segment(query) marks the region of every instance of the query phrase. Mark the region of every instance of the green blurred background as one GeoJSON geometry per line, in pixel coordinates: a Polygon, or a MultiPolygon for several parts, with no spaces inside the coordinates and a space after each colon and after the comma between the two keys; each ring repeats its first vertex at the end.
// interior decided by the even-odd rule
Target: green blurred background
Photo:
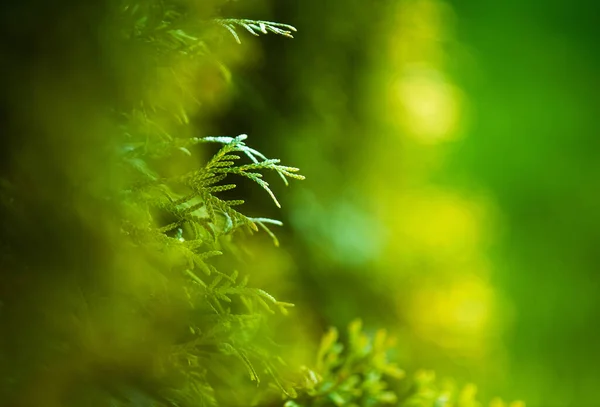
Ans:
{"type": "Polygon", "coordinates": [[[598,406],[596,384],[600,382],[600,352],[596,346],[600,307],[598,268],[600,221],[597,177],[600,171],[598,128],[598,11],[594,2],[518,2],[414,0],[260,2],[249,0],[224,9],[239,16],[285,22],[300,29],[293,42],[279,37],[243,38],[255,48],[255,58],[234,76],[233,97],[211,130],[225,134],[249,133],[258,149],[301,168],[308,180],[288,191],[278,190],[285,210],[265,214],[269,199],[258,195],[250,199],[259,213],[283,219],[287,226],[280,233],[285,251],[268,249],[261,266],[282,273],[263,277],[264,286],[298,304],[298,312],[317,337],[327,325],[341,326],[360,315],[369,329],[384,327],[398,336],[397,358],[411,371],[421,368],[435,369],[439,376],[478,383],[483,398],[523,399],[530,406],[598,406]]]}
{"type": "MultiPolygon", "coordinates": [[[[17,2],[6,3],[1,25],[7,34],[2,42],[4,93],[0,105],[5,134],[0,152],[0,172],[13,174],[24,195],[14,217],[3,211],[1,241],[15,243],[17,259],[26,259],[34,272],[3,274],[0,287],[4,302],[16,305],[4,320],[0,368],[11,373],[20,360],[24,372],[53,354],[57,332],[67,332],[99,354],[131,362],[125,355],[131,352],[141,371],[147,370],[135,332],[155,333],[169,329],[134,323],[133,315],[114,316],[137,300],[128,287],[138,287],[140,300],[155,280],[145,272],[153,267],[123,245],[114,222],[114,209],[96,199],[120,189],[119,172],[98,175],[98,168],[113,168],[103,149],[118,133],[100,112],[105,106],[126,105],[140,94],[165,104],[167,111],[190,102],[196,91],[203,101],[187,131],[196,136],[249,134],[251,147],[299,168],[308,179],[286,190],[274,178],[273,187],[284,208],[280,212],[256,185],[242,184],[231,193],[248,201],[244,214],[282,219],[279,249],[264,234],[249,240],[248,250],[254,257],[245,271],[253,285],[297,306],[288,318],[272,319],[283,339],[294,338],[297,349],[281,351],[286,359],[312,360],[320,337],[330,325],[342,328],[359,316],[369,332],[384,327],[399,339],[393,355],[410,374],[419,369],[434,369],[439,377],[478,383],[482,399],[525,400],[530,407],[596,406],[600,358],[596,335],[600,320],[599,253],[600,199],[596,180],[600,172],[598,129],[598,12],[593,2],[516,2],[417,0],[299,0],[295,1],[257,0],[229,1],[221,11],[222,16],[271,20],[292,24],[299,29],[293,41],[273,34],[256,38],[243,32],[241,48],[223,47],[221,57],[233,71],[229,90],[220,68],[171,63],[186,80],[190,101],[177,94],[180,86],[164,78],[147,87],[138,69],[144,63],[127,48],[93,49],[97,34],[89,23],[105,15],[94,3],[77,2],[86,17],[78,21],[69,1],[44,4],[31,0],[32,9],[19,16],[17,2]],[[102,329],[93,342],[66,310],[80,309],[83,299],[69,297],[79,285],[113,294],[114,304],[88,317],[102,329]],[[86,185],[65,204],[73,186],[86,185]],[[65,21],[51,19],[64,13],[65,21]]],[[[222,44],[236,45],[228,32],[222,44]]],[[[168,311],[160,320],[174,319],[168,311]]]]}

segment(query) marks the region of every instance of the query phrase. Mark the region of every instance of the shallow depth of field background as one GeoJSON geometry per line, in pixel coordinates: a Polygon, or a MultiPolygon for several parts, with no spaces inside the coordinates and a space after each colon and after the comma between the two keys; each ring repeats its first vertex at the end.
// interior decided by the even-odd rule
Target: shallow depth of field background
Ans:
{"type": "Polygon", "coordinates": [[[596,384],[600,382],[600,352],[596,346],[600,307],[600,224],[598,103],[598,68],[596,7],[592,1],[559,2],[485,1],[447,2],[439,0],[329,1],[312,0],[259,2],[251,0],[232,4],[230,12],[242,17],[267,19],[294,24],[299,30],[294,41],[275,36],[242,37],[254,50],[254,58],[235,74],[229,102],[209,130],[225,134],[248,133],[257,149],[301,168],[307,180],[288,189],[276,186],[284,208],[267,213],[272,205],[252,188],[245,191],[257,213],[283,219],[286,225],[280,232],[282,249],[259,245],[255,274],[267,269],[260,283],[279,297],[297,303],[296,316],[316,339],[328,325],[342,326],[360,316],[369,330],[385,327],[399,338],[395,355],[410,372],[420,368],[435,369],[438,376],[476,382],[484,400],[499,395],[508,400],[523,399],[530,406],[597,406],[596,384]]]}

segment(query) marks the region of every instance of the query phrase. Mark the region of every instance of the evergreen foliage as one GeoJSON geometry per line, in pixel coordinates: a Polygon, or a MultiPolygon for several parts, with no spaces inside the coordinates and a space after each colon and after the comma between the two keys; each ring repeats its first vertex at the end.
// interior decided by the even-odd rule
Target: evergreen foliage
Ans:
{"type": "MultiPolygon", "coordinates": [[[[363,332],[361,320],[355,320],[349,325],[346,340],[341,342],[337,329],[332,328],[323,336],[313,369],[304,368],[304,381],[298,385],[298,397],[286,401],[285,407],[363,406],[442,407],[480,407],[485,405],[476,399],[477,388],[471,384],[458,388],[454,383],[437,381],[433,371],[418,371],[413,378],[407,378],[405,372],[389,360],[389,354],[395,344],[394,340],[388,336],[385,330],[379,330],[371,337],[363,332]]],[[[523,403],[518,401],[508,404],[499,399],[495,399],[488,406],[493,407],[524,407],[523,403]]]]}
{"type": "MultiPolygon", "coordinates": [[[[288,178],[303,179],[297,168],[281,165],[277,159],[270,159],[245,144],[246,134],[235,137],[178,137],[161,130],[165,127],[188,126],[190,121],[188,111],[183,103],[173,109],[155,105],[155,100],[148,98],[139,101],[125,117],[124,124],[126,141],[122,157],[131,169],[131,187],[124,192],[123,201],[129,210],[122,227],[135,245],[146,250],[149,256],[159,256],[169,260],[161,271],[172,280],[174,272],[182,274],[181,284],[187,298],[186,313],[190,318],[183,322],[187,331],[161,363],[171,366],[169,375],[182,374],[182,381],[175,386],[161,387],[160,399],[168,405],[215,405],[248,403],[239,399],[244,393],[239,372],[245,370],[250,380],[258,385],[266,378],[276,383],[286,392],[277,375],[282,362],[268,350],[265,317],[275,312],[286,313],[291,304],[279,301],[264,290],[248,286],[248,276],[241,276],[236,270],[220,271],[211,263],[210,258],[235,252],[234,233],[239,232],[252,233],[262,229],[278,242],[268,225],[282,225],[278,220],[248,217],[237,209],[245,201],[222,199],[219,194],[237,187],[229,181],[231,175],[251,180],[268,193],[276,205],[281,207],[264,176],[263,171],[276,172],[287,186],[288,178]],[[216,143],[222,146],[201,168],[175,172],[169,163],[178,154],[193,159],[204,143],[216,143]],[[159,161],[164,163],[165,173],[161,173],[159,161]],[[237,394],[226,394],[238,386],[237,394]],[[250,162],[241,163],[242,157],[250,162]],[[144,128],[144,132],[134,130],[144,128]]],[[[207,27],[181,28],[190,18],[186,11],[165,2],[159,10],[164,17],[154,15],[154,9],[144,10],[141,15],[138,7],[129,5],[122,8],[135,23],[132,38],[150,43],[155,49],[158,70],[166,53],[171,52],[188,59],[188,64],[205,57],[209,63],[215,62],[207,27]]],[[[287,36],[293,27],[281,24],[232,19],[208,20],[207,26],[213,21],[229,30],[239,42],[234,26],[239,25],[258,36],[254,29],[264,33],[268,31],[287,36]]],[[[182,87],[178,90],[183,94],[188,90],[182,87]]],[[[217,60],[221,69],[228,69],[217,60]]]]}
{"type": "Polygon", "coordinates": [[[236,26],[240,26],[244,28],[253,35],[260,36],[260,33],[265,34],[270,32],[288,37],[293,39],[292,32],[296,32],[296,28],[287,24],[258,20],[237,19],[220,19],[216,21],[230,32],[238,43],[242,43],[236,30],[236,26]]]}

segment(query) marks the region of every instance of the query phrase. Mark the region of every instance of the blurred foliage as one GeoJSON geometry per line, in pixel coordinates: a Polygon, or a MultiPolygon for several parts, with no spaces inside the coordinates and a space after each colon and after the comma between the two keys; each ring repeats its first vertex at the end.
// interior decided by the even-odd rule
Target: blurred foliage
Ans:
{"type": "MultiPolygon", "coordinates": [[[[435,379],[435,374],[430,371],[420,371],[410,380],[405,380],[405,373],[394,364],[389,362],[387,353],[395,345],[395,341],[389,338],[385,330],[378,330],[372,339],[362,331],[362,321],[356,319],[350,323],[345,347],[339,340],[337,329],[333,328],[322,338],[314,371],[306,368],[305,389],[297,399],[287,401],[284,407],[319,406],[382,406],[391,405],[419,407],[453,406],[458,407],[477,407],[483,405],[475,399],[477,388],[473,385],[468,385],[458,389],[453,382],[447,381],[440,383],[435,379]]],[[[507,405],[501,400],[495,399],[490,403],[490,407],[498,407],[507,405]]],[[[509,403],[509,407],[525,407],[521,401],[509,403]]]]}
{"type": "MultiPolygon", "coordinates": [[[[294,167],[283,166],[245,144],[246,134],[235,137],[201,137],[190,121],[201,110],[209,112],[217,94],[209,89],[192,89],[199,79],[224,87],[230,76],[224,39],[233,24],[289,36],[281,25],[235,19],[215,20],[216,4],[172,1],[135,2],[117,1],[91,7],[79,2],[51,10],[56,19],[43,35],[31,37],[34,46],[50,45],[45,56],[19,48],[12,57],[24,78],[4,95],[2,110],[14,123],[2,145],[9,152],[7,170],[3,171],[2,212],[2,376],[0,398],[2,405],[30,406],[89,405],[236,405],[245,400],[254,405],[267,390],[255,387],[263,381],[279,384],[278,392],[286,390],[277,373],[286,363],[276,354],[266,319],[277,311],[285,314],[292,304],[281,302],[262,289],[249,286],[248,276],[237,271],[245,263],[242,243],[233,243],[233,235],[248,235],[262,229],[278,243],[268,225],[282,225],[275,219],[245,216],[236,208],[245,201],[221,197],[236,187],[230,176],[246,179],[262,188],[280,206],[262,172],[275,171],[287,185],[287,178],[303,179],[294,167]],[[68,70],[84,77],[81,84],[68,73],[52,76],[62,65],[60,53],[76,55],[68,70]],[[89,38],[65,38],[63,25],[74,33],[91,26],[89,38]],[[206,160],[206,143],[221,145],[219,149],[206,160]],[[55,91],[64,85],[77,90],[63,97],[55,91]],[[21,56],[48,63],[39,68],[21,56]],[[87,83],[98,93],[87,95],[87,83]],[[95,71],[85,69],[101,60],[95,71]],[[40,246],[34,257],[27,252],[40,246]],[[219,263],[214,257],[227,257],[219,263]]],[[[37,13],[34,3],[19,6],[22,13],[37,13]]]]}
{"type": "Polygon", "coordinates": [[[348,328],[348,350],[338,340],[338,332],[334,327],[323,337],[317,356],[315,371],[307,369],[306,379],[306,396],[286,402],[285,407],[312,406],[350,406],[354,405],[371,406],[397,403],[397,397],[394,393],[388,390],[384,378],[388,377],[399,379],[404,376],[404,372],[386,360],[389,345],[384,331],[379,331],[372,342],[361,330],[361,322],[357,319],[348,328]]]}

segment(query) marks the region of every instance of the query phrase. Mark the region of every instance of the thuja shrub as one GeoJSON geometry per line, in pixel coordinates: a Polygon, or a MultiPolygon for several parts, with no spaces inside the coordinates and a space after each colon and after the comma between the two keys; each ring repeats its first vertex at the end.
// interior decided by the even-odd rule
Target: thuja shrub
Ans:
{"type": "MultiPolygon", "coordinates": [[[[371,337],[363,333],[359,320],[351,324],[343,342],[334,328],[325,334],[314,360],[298,368],[286,361],[274,341],[270,322],[275,314],[285,315],[293,305],[254,285],[245,270],[242,237],[264,232],[278,245],[273,228],[281,226],[279,220],[245,215],[242,197],[231,199],[237,181],[248,180],[271,197],[274,205],[280,205],[268,182],[304,179],[297,168],[283,164],[252,148],[247,134],[225,135],[204,134],[203,124],[218,106],[219,95],[231,78],[236,46],[247,36],[276,35],[290,38],[297,29],[284,23],[232,18],[218,14],[223,1],[163,0],[118,0],[98,2],[76,1],[8,3],[2,6],[3,95],[0,103],[3,131],[0,170],[0,404],[10,406],[240,406],[252,405],[319,406],[477,406],[472,385],[458,391],[436,385],[432,373],[420,373],[410,380],[387,356],[392,343],[383,330],[371,337]]],[[[291,317],[289,323],[303,323],[291,317]]]]}

